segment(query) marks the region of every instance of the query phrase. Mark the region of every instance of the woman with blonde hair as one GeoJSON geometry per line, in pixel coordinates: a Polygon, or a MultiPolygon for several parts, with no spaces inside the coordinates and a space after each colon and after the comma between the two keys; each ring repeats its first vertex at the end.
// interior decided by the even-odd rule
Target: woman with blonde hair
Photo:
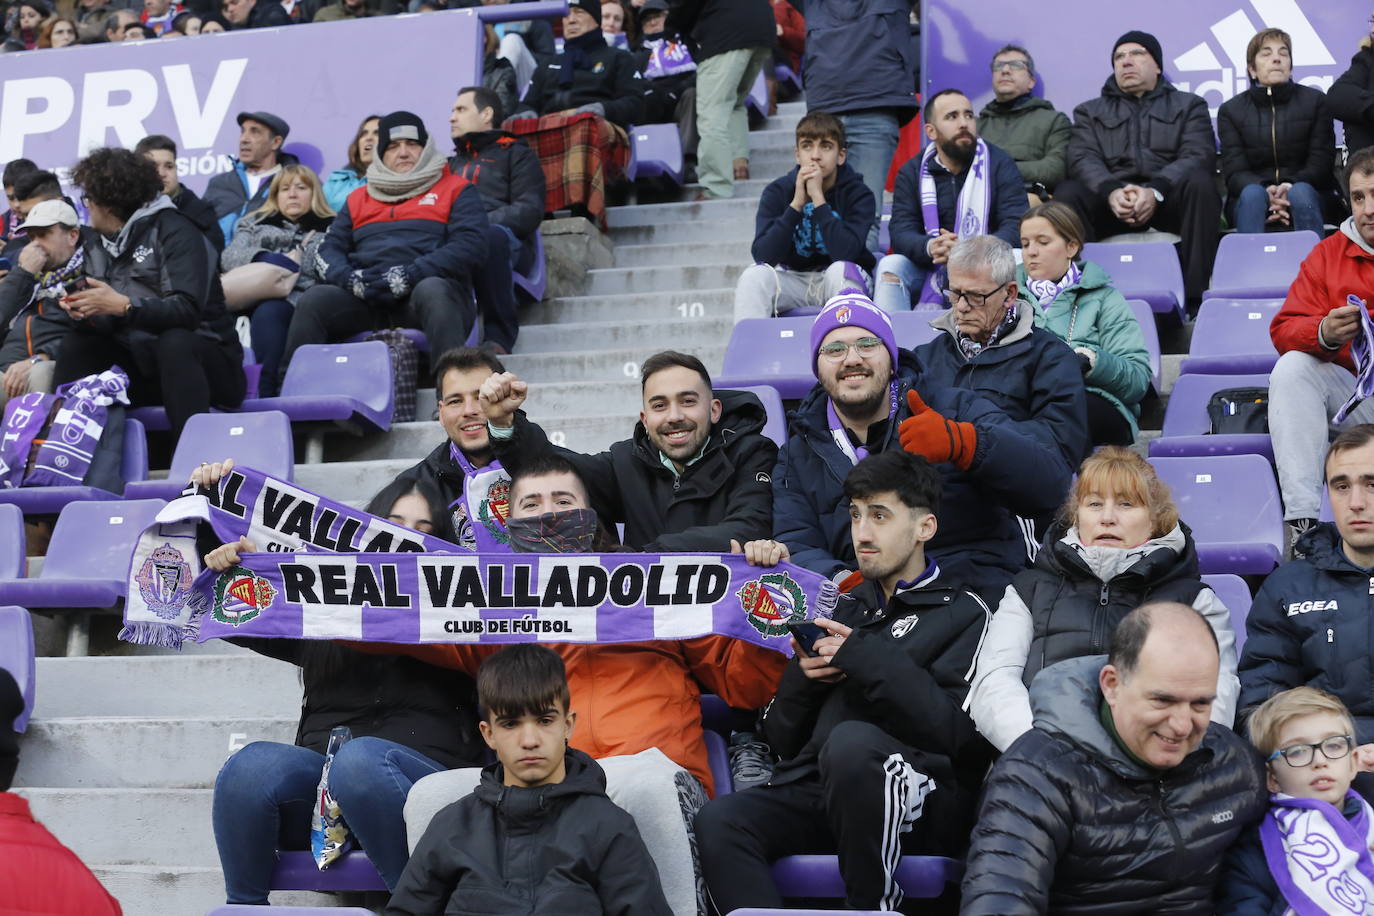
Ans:
{"type": "Polygon", "coordinates": [[[1085,460],[1058,520],[1050,529],[1032,568],[1019,573],[1004,594],[978,655],[970,699],[971,713],[980,732],[1002,752],[1033,725],[1028,688],[1037,673],[1058,662],[1083,656],[1106,654],[1115,625],[1128,613],[1147,602],[1166,601],[1190,605],[1205,617],[1217,636],[1221,663],[1212,720],[1231,727],[1238,689],[1235,637],[1227,608],[1199,576],[1195,546],[1189,529],[1182,523],[1168,489],[1145,459],[1127,448],[1103,446],[1085,460]]]}
{"type": "Polygon", "coordinates": [[[315,254],[335,214],[325,200],[319,177],[305,165],[285,165],[273,179],[264,205],[239,221],[221,259],[226,300],[233,311],[249,312],[253,352],[262,365],[259,396],[268,397],[277,394],[279,370],[291,317],[300,295],[319,280],[315,267],[315,254]],[[283,270],[274,271],[257,265],[272,265],[283,270]]]}

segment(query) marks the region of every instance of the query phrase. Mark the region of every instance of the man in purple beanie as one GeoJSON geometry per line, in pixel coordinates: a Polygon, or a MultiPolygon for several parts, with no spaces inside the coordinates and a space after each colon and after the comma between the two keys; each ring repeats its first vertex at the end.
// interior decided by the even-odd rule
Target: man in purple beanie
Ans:
{"type": "Polygon", "coordinates": [[[972,589],[993,606],[1015,573],[1028,565],[1028,546],[1015,516],[1039,516],[1059,507],[1071,481],[1062,461],[1024,433],[994,404],[970,391],[938,387],[924,379],[921,367],[912,351],[898,349],[890,317],[863,294],[847,292],[830,299],[814,321],[810,337],[817,383],[792,417],[789,437],[772,475],[775,537],[789,550],[792,562],[842,582],[858,568],[851,540],[848,502],[843,495],[843,482],[852,467],[869,454],[900,447],[935,463],[943,478],[941,525],[926,549],[952,579],[972,589]]]}

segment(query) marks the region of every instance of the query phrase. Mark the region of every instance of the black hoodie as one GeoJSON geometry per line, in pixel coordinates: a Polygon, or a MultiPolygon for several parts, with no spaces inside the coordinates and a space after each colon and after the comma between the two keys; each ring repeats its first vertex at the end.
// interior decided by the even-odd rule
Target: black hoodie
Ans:
{"type": "Polygon", "coordinates": [[[718,390],[713,393],[722,403],[722,415],[712,430],[703,454],[678,476],[663,464],[642,423],[637,424],[632,438],[614,444],[598,455],[586,455],[551,446],[542,428],[517,414],[512,438],[491,438],[497,458],[514,477],[522,461],[553,449],[574,464],[586,486],[592,507],[605,524],[624,523],[624,543],[645,552],[703,551],[729,553],[731,539],[743,543],[772,536],[772,507],[771,473],[779,451],[774,441],[761,434],[768,416],[756,396],[747,392],[718,390]]]}
{"type": "Polygon", "coordinates": [[[663,895],[656,870],[631,816],[608,799],[602,767],[581,751],[568,749],[564,781],[534,788],[503,786],[503,768],[498,762],[485,768],[476,791],[439,811],[418,843],[385,911],[390,916],[469,916],[598,916],[670,916],[671,911],[663,895]]]}
{"type": "Polygon", "coordinates": [[[543,220],[546,182],[538,156],[523,141],[506,131],[491,130],[471,133],[454,138],[455,154],[448,160],[451,171],[475,184],[485,205],[489,222],[510,229],[518,238],[525,239],[533,235],[543,220]]]}
{"type": "Polygon", "coordinates": [[[801,211],[791,208],[799,166],[769,184],[761,196],[756,216],[756,231],[751,253],[756,261],[793,270],[823,270],[836,261],[853,261],[866,270],[872,270],[876,262],[866,244],[867,232],[876,217],[876,203],[861,174],[846,164],[839,164],[835,183],[825,194],[825,204],[813,208],[809,200],[801,211]]]}

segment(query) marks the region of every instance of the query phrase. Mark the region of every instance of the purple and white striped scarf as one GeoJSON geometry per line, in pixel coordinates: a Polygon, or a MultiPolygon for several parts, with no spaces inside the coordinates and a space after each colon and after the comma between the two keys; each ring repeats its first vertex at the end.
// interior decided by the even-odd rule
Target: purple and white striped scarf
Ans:
{"type": "MultiPolygon", "coordinates": [[[[986,142],[978,138],[965,182],[959,193],[955,208],[955,226],[947,227],[962,239],[986,232],[990,210],[991,177],[989,173],[989,154],[986,142]]],[[[938,237],[941,228],[939,217],[937,192],[933,177],[930,173],[930,162],[936,155],[937,145],[931,142],[923,152],[919,172],[920,201],[924,226],[929,237],[938,237]]],[[[932,270],[928,276],[919,301],[923,304],[944,303],[937,280],[938,270],[932,270]]]]}
{"type": "Polygon", "coordinates": [[[1027,274],[1027,289],[1035,297],[1038,304],[1042,309],[1046,309],[1058,296],[1062,291],[1078,283],[1082,276],[1082,269],[1077,263],[1071,261],[1068,270],[1059,280],[1039,280],[1032,278],[1027,274]]]}
{"type": "Polygon", "coordinates": [[[104,430],[109,408],[116,404],[128,405],[128,379],[123,370],[116,366],[104,372],[79,379],[59,387],[54,394],[32,392],[9,400],[4,409],[3,432],[0,436],[0,487],[78,485],[85,479],[104,430]]]}
{"type": "Polygon", "coordinates": [[[1269,870],[1289,907],[1296,916],[1363,916],[1374,911],[1374,861],[1369,848],[1374,839],[1374,812],[1358,794],[1349,789],[1344,802],[1358,801],[1359,811],[1350,819],[1328,802],[1279,794],[1271,795],[1271,806],[1260,827],[1262,845],[1269,870]]]}

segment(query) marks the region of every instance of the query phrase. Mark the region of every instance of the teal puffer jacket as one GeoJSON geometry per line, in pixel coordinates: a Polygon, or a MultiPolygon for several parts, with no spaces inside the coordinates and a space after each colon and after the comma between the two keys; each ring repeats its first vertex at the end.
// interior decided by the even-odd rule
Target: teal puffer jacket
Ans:
{"type": "Polygon", "coordinates": [[[1017,265],[1017,279],[1022,298],[1031,304],[1036,326],[1046,328],[1074,348],[1085,347],[1097,352],[1095,368],[1085,377],[1086,389],[1111,401],[1129,422],[1133,436],[1138,430],[1139,404],[1148,391],[1151,375],[1148,353],[1142,332],[1124,296],[1110,284],[1110,276],[1092,261],[1079,261],[1083,273],[1078,283],[1065,289],[1045,308],[1041,308],[1027,291],[1027,277],[1024,266],[1017,265]]]}

